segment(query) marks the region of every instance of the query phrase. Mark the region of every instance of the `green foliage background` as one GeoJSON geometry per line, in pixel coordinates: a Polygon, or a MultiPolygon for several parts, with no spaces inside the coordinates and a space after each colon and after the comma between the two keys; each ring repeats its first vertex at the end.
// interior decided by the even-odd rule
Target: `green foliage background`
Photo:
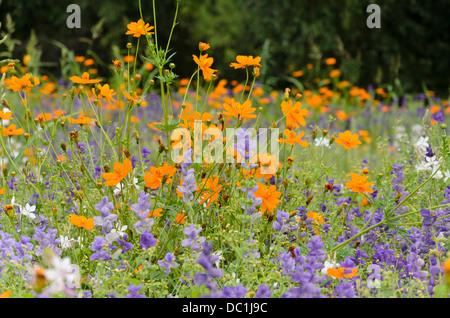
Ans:
{"type": "MultiPolygon", "coordinates": [[[[238,54],[263,56],[263,66],[261,80],[274,87],[284,88],[286,78],[292,71],[304,68],[307,63],[316,63],[322,58],[337,57],[344,78],[358,85],[393,83],[399,78],[403,90],[421,92],[425,83],[427,87],[447,96],[449,91],[450,75],[449,57],[450,53],[450,0],[423,1],[417,0],[287,0],[283,1],[263,0],[181,0],[178,24],[173,37],[173,50],[177,53],[174,58],[177,73],[184,77],[189,76],[195,68],[191,55],[197,53],[198,41],[208,42],[212,45],[209,54],[215,58],[214,67],[220,70],[220,77],[233,78],[243,75],[228,67],[238,54]],[[371,2],[381,6],[381,29],[369,29],[366,25],[367,16],[366,9],[371,2]]],[[[125,44],[132,38],[125,36],[126,24],[139,19],[138,0],[97,1],[77,0],[4,0],[0,5],[0,21],[5,22],[8,12],[15,24],[14,37],[22,41],[15,49],[19,57],[24,54],[27,40],[34,29],[45,62],[54,62],[50,67],[53,72],[58,73],[58,62],[61,51],[52,41],[56,39],[80,55],[90,49],[107,63],[111,60],[112,46],[116,45],[126,54],[125,44]],[[67,29],[66,24],[66,8],[72,2],[81,6],[81,29],[67,29]],[[97,25],[98,37],[92,41],[92,28],[97,25]]],[[[175,10],[176,0],[156,0],[158,35],[162,46],[168,37],[175,10]]],[[[142,4],[145,19],[152,24],[152,1],[144,0],[142,4]]]]}

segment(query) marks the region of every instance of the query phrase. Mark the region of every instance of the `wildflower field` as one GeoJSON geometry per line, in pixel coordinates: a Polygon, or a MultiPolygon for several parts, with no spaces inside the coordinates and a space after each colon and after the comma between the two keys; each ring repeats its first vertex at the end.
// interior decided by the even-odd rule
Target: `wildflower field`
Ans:
{"type": "MultiPolygon", "coordinates": [[[[362,89],[342,77],[339,60],[331,56],[292,69],[291,86],[281,90],[270,90],[258,78],[267,61],[255,55],[238,55],[227,63],[242,81],[221,79],[209,44],[200,42],[194,52],[175,52],[192,57],[192,76],[181,79],[172,60],[171,39],[159,40],[157,15],[140,10],[140,19],[118,27],[130,38],[121,57],[110,61],[100,61],[93,55],[76,55],[67,49],[61,58],[68,77],[55,78],[35,67],[33,54],[0,60],[1,139],[0,232],[0,297],[23,298],[69,297],[82,298],[321,298],[448,298],[450,291],[450,165],[450,143],[445,122],[450,112],[447,96],[440,96],[424,87],[424,93],[399,95],[390,84],[362,89]],[[108,65],[110,76],[98,76],[98,64],[108,65]]],[[[8,37],[0,39],[1,52],[7,50],[8,37]]],[[[170,35],[176,31],[178,5],[170,35]]]]}

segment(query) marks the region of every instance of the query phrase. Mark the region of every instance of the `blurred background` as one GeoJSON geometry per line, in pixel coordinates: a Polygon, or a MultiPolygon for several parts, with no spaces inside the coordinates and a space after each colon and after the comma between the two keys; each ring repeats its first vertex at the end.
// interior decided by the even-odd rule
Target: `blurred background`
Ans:
{"type": "MultiPolygon", "coordinates": [[[[335,57],[343,78],[355,85],[366,87],[371,84],[377,86],[388,83],[397,86],[406,92],[423,92],[425,86],[443,96],[448,96],[450,84],[450,68],[449,64],[450,48],[450,0],[379,0],[375,1],[359,0],[181,0],[177,27],[175,29],[171,46],[176,54],[172,60],[176,65],[175,72],[182,77],[189,77],[196,68],[192,60],[192,54],[198,54],[198,41],[210,43],[209,55],[214,57],[213,68],[218,69],[220,78],[239,79],[243,74],[229,67],[237,55],[262,56],[261,82],[269,86],[282,89],[292,84],[286,81],[293,71],[305,70],[308,63],[315,64],[326,58],[335,57]],[[366,25],[367,16],[366,9],[371,2],[381,6],[381,29],[369,29],[366,25]]],[[[13,40],[7,43],[15,58],[21,59],[31,48],[40,54],[40,66],[59,77],[61,70],[60,60],[63,48],[75,51],[75,55],[90,55],[105,64],[99,63],[99,75],[110,76],[108,67],[117,52],[127,55],[126,42],[136,43],[135,39],[125,35],[127,24],[140,18],[137,0],[44,0],[0,0],[0,19],[2,26],[0,34],[12,33],[13,40]],[[70,29],[66,27],[67,5],[77,3],[81,8],[81,29],[70,29]]],[[[165,46],[171,28],[177,0],[156,0],[158,36],[161,45],[165,46]]],[[[152,1],[146,0],[142,2],[144,19],[152,25],[152,1]]]]}

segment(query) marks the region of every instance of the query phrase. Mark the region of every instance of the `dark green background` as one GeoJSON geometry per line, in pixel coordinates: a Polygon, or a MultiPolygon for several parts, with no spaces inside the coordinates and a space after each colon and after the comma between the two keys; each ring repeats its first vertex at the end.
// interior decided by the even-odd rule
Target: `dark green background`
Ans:
{"type": "MultiPolygon", "coordinates": [[[[304,68],[307,63],[315,63],[317,58],[337,57],[344,78],[358,85],[393,83],[397,77],[407,92],[422,92],[422,83],[446,97],[449,91],[450,21],[450,0],[380,0],[376,1],[356,0],[290,0],[286,1],[258,0],[180,0],[179,24],[175,30],[171,47],[177,53],[173,59],[177,66],[175,70],[181,77],[188,77],[195,68],[191,56],[198,53],[197,45],[199,41],[211,43],[209,54],[215,58],[213,67],[220,70],[220,77],[235,78],[243,74],[227,66],[238,54],[263,56],[262,80],[267,84],[282,89],[286,84],[285,77],[291,73],[288,66],[293,65],[295,70],[304,68]],[[382,29],[369,29],[366,25],[366,8],[371,3],[377,3],[381,8],[382,29]]],[[[79,41],[79,37],[91,38],[91,28],[104,18],[101,36],[94,41],[92,48],[107,64],[111,59],[111,46],[115,44],[121,48],[123,54],[131,37],[125,36],[126,24],[139,19],[138,0],[95,1],[57,0],[34,1],[30,0],[4,0],[0,6],[0,19],[4,23],[6,12],[10,13],[15,23],[14,37],[24,42],[14,48],[20,58],[25,50],[25,43],[34,28],[43,52],[41,60],[57,62],[61,52],[50,40],[58,40],[80,55],[85,54],[88,44],[79,41]],[[66,24],[66,7],[72,3],[80,4],[82,29],[67,29],[66,24]]],[[[160,42],[165,47],[175,11],[176,0],[156,0],[158,34],[160,42]]],[[[152,23],[152,1],[142,0],[145,21],[152,23]]],[[[58,67],[50,67],[53,73],[58,74],[58,67]]]]}

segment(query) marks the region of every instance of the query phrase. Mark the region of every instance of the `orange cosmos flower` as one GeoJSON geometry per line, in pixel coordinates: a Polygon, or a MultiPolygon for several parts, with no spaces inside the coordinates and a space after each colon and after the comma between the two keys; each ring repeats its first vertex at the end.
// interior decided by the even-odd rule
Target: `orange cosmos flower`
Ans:
{"type": "Polygon", "coordinates": [[[78,227],[81,227],[87,230],[92,230],[94,227],[94,222],[93,218],[89,218],[88,220],[85,216],[78,216],[74,214],[70,214],[69,218],[72,224],[78,227]]]}
{"type": "Polygon", "coordinates": [[[195,63],[199,65],[201,70],[202,70],[203,76],[206,81],[210,81],[212,77],[212,76],[217,70],[210,68],[213,63],[214,59],[212,57],[208,57],[208,54],[203,54],[205,55],[200,55],[200,60],[197,56],[193,55],[193,60],[194,58],[195,63]]]}
{"type": "Polygon", "coordinates": [[[31,80],[30,76],[32,76],[28,73],[23,76],[23,77],[19,79],[18,77],[14,76],[8,81],[8,85],[7,88],[13,90],[14,92],[21,91],[27,92],[30,91],[33,86],[41,84],[38,78],[39,77],[34,76],[31,80]]]}
{"type": "MultiPolygon", "coordinates": [[[[114,90],[110,88],[109,84],[105,84],[102,86],[103,85],[98,85],[99,92],[97,97],[105,99],[109,104],[111,104],[111,100],[115,102],[115,100],[111,98],[116,94],[114,90]]],[[[95,93],[95,89],[93,87],[92,91],[95,93]]]]}
{"type": "Polygon", "coordinates": [[[359,140],[359,135],[357,134],[353,134],[348,130],[343,133],[341,131],[338,136],[340,136],[334,140],[336,143],[345,147],[345,149],[358,148],[358,145],[362,143],[359,140]]]}
{"type": "Polygon", "coordinates": [[[302,77],[304,74],[305,73],[301,70],[296,70],[298,71],[294,71],[292,74],[293,77],[302,77]]]}
{"type": "Polygon", "coordinates": [[[237,63],[231,63],[230,66],[236,69],[239,69],[244,68],[248,66],[255,66],[261,68],[260,61],[261,63],[261,57],[257,57],[253,58],[253,56],[248,56],[238,55],[236,58],[237,63]]]}
{"type": "Polygon", "coordinates": [[[267,209],[272,214],[274,210],[280,201],[278,198],[281,196],[281,192],[276,191],[276,186],[272,185],[268,187],[264,185],[260,182],[258,182],[257,187],[258,185],[258,190],[254,192],[255,197],[257,198],[261,198],[262,199],[261,208],[261,214],[263,214],[267,209]]]}
{"type": "Polygon", "coordinates": [[[85,72],[84,71],[81,78],[78,76],[74,76],[70,77],[70,80],[75,83],[78,84],[93,84],[98,83],[102,81],[101,79],[90,79],[90,77],[89,73],[85,72]]]}
{"type": "Polygon", "coordinates": [[[176,217],[176,223],[179,224],[184,224],[184,223],[186,219],[185,213],[178,213],[176,217]]]}
{"type": "Polygon", "coordinates": [[[124,57],[124,62],[127,63],[133,63],[135,61],[135,57],[131,55],[128,55],[124,57]]]}
{"type": "Polygon", "coordinates": [[[5,112],[1,111],[0,112],[0,119],[5,120],[11,120],[13,119],[12,114],[12,112],[6,111],[5,112]]]}
{"type": "Polygon", "coordinates": [[[115,163],[113,169],[114,172],[110,173],[104,173],[103,172],[102,177],[108,181],[104,182],[105,186],[116,186],[121,180],[125,178],[132,169],[132,165],[131,161],[127,158],[126,157],[123,163],[117,162],[115,163]]]}
{"type": "Polygon", "coordinates": [[[279,142],[282,143],[286,143],[291,145],[298,144],[302,146],[303,147],[308,147],[309,145],[309,143],[300,139],[304,136],[305,132],[301,132],[298,136],[294,131],[288,130],[290,129],[285,129],[284,131],[284,135],[289,139],[281,139],[280,137],[279,142]]]}
{"type": "Polygon", "coordinates": [[[367,178],[366,175],[359,175],[355,173],[350,172],[350,174],[352,178],[353,179],[346,183],[346,187],[352,190],[352,192],[365,193],[373,193],[373,189],[369,187],[375,182],[367,182],[367,178]]]}
{"type": "Polygon", "coordinates": [[[0,298],[9,298],[9,296],[10,296],[12,292],[9,290],[5,291],[4,293],[0,294],[0,298]]]}
{"type": "Polygon", "coordinates": [[[89,58],[85,60],[84,63],[85,66],[90,66],[94,64],[95,63],[94,59],[90,58],[89,58]]]}
{"type": "Polygon", "coordinates": [[[150,34],[150,35],[155,33],[153,32],[149,32],[155,28],[147,23],[145,25],[144,20],[140,19],[136,22],[132,22],[128,24],[127,25],[128,30],[125,35],[133,35],[133,37],[140,37],[141,35],[150,34]]]}
{"type": "Polygon", "coordinates": [[[250,119],[255,118],[258,116],[251,114],[257,109],[252,107],[250,99],[241,104],[233,99],[231,99],[230,104],[224,103],[223,106],[225,110],[223,113],[224,115],[238,118],[241,117],[246,119],[250,119]]]}
{"type": "Polygon", "coordinates": [[[282,165],[277,157],[272,155],[268,153],[265,154],[260,154],[258,155],[259,163],[260,167],[255,171],[255,175],[253,175],[257,178],[264,178],[267,180],[271,179],[272,175],[274,178],[276,175],[276,170],[273,170],[277,164],[280,169],[282,165]],[[261,173],[264,172],[263,168],[267,169],[271,169],[270,170],[266,172],[272,171],[275,172],[271,174],[267,173],[261,173]]]}
{"type": "Polygon", "coordinates": [[[203,202],[208,201],[207,208],[209,208],[212,202],[217,200],[219,198],[219,194],[222,189],[222,185],[219,185],[219,176],[214,176],[214,177],[207,179],[209,180],[204,179],[203,178],[202,183],[199,187],[200,189],[204,188],[209,190],[203,191],[201,196],[202,200],[199,204],[205,203],[203,202]]]}
{"type": "Polygon", "coordinates": [[[79,63],[82,63],[85,59],[85,57],[83,56],[75,56],[75,61],[79,63]]]}
{"type": "Polygon", "coordinates": [[[199,50],[201,51],[205,51],[209,49],[210,47],[211,46],[207,43],[199,42],[199,50]]]}
{"type": "Polygon", "coordinates": [[[349,278],[357,276],[359,276],[358,272],[358,268],[346,268],[341,267],[337,268],[328,268],[327,271],[327,275],[338,279],[345,278],[349,278]]]}
{"type": "Polygon", "coordinates": [[[172,180],[171,177],[173,177],[177,170],[175,167],[173,167],[166,162],[165,162],[163,166],[159,167],[150,167],[150,171],[146,172],[146,174],[144,177],[144,181],[146,182],[145,187],[149,187],[151,189],[155,189],[159,188],[162,184],[164,179],[165,180],[165,184],[169,184],[172,180]]]}
{"type": "Polygon", "coordinates": [[[161,208],[157,208],[159,209],[156,209],[152,211],[150,211],[146,218],[149,218],[153,216],[154,217],[160,217],[162,216],[161,212],[164,210],[161,208]]]}
{"type": "Polygon", "coordinates": [[[328,65],[332,65],[336,64],[336,59],[334,58],[328,58],[325,60],[325,64],[328,65]]]}
{"type": "Polygon", "coordinates": [[[330,73],[330,77],[332,78],[339,77],[341,74],[340,70],[335,69],[337,70],[332,70],[330,73]]]}
{"type": "Polygon", "coordinates": [[[86,125],[94,125],[94,119],[87,117],[86,118],[83,114],[79,114],[78,119],[71,118],[67,118],[67,120],[73,124],[86,125]]]}
{"type": "Polygon", "coordinates": [[[42,113],[38,115],[34,118],[35,123],[37,121],[41,121],[41,120],[45,122],[51,120],[52,118],[52,114],[50,113],[46,113],[42,114],[42,113]]]}
{"type": "Polygon", "coordinates": [[[301,124],[301,126],[305,126],[307,121],[303,118],[307,116],[308,112],[306,109],[302,109],[302,105],[298,100],[294,105],[291,99],[287,101],[283,101],[281,104],[282,111],[286,118],[286,128],[291,129],[295,128],[299,128],[301,124]]]}
{"type": "Polygon", "coordinates": [[[13,124],[12,124],[7,128],[3,127],[3,136],[8,136],[19,135],[24,134],[24,130],[22,128],[16,129],[16,126],[13,124]]]}
{"type": "Polygon", "coordinates": [[[321,234],[320,233],[318,227],[319,224],[323,224],[324,222],[324,217],[317,212],[314,212],[308,211],[307,215],[307,219],[311,219],[316,223],[313,223],[313,226],[315,230],[317,235],[321,234]]]}
{"type": "Polygon", "coordinates": [[[4,194],[6,190],[7,189],[4,188],[0,189],[0,195],[4,194]]]}

